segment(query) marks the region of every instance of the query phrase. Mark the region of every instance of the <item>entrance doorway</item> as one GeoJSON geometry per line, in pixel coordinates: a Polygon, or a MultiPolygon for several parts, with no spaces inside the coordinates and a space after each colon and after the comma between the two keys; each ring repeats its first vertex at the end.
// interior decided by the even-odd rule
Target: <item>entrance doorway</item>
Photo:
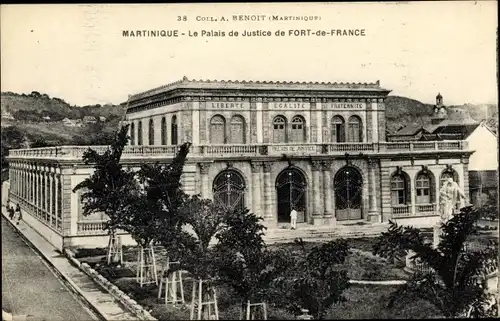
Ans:
{"type": "Polygon", "coordinates": [[[362,177],[359,171],[355,167],[347,166],[339,170],[335,176],[334,183],[336,218],[338,220],[356,220],[362,218],[361,207],[362,209],[362,185],[363,187],[362,177]]]}
{"type": "Polygon", "coordinates": [[[300,223],[306,221],[306,192],[307,188],[305,176],[297,169],[292,167],[289,167],[281,172],[276,179],[277,201],[277,210],[278,222],[290,222],[290,216],[291,208],[294,207],[298,213],[297,222],[300,223]]]}

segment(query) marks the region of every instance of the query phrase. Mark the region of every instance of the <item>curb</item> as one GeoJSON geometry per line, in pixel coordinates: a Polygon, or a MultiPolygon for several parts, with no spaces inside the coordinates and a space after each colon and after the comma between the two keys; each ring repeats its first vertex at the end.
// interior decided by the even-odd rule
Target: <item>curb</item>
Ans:
{"type": "Polygon", "coordinates": [[[79,286],[74,283],[69,277],[57,269],[53,263],[28,239],[16,225],[12,223],[8,217],[2,211],[2,215],[12,228],[13,227],[17,234],[19,234],[25,243],[32,249],[49,265],[51,269],[65,284],[69,290],[79,298],[84,305],[88,308],[102,321],[107,321],[104,313],[90,302],[88,300],[83,294],[79,286]]]}
{"type": "Polygon", "coordinates": [[[96,283],[102,288],[106,290],[110,295],[124,306],[131,313],[141,320],[154,321],[158,321],[148,311],[120,289],[110,281],[103,276],[97,271],[84,262],[83,263],[76,259],[74,254],[70,249],[65,249],[64,254],[70,261],[74,265],[78,266],[81,271],[92,279],[96,283]]]}

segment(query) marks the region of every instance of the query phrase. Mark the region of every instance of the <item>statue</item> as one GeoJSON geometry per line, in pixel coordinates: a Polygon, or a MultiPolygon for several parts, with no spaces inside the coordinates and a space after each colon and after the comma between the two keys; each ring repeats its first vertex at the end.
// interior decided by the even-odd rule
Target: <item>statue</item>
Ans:
{"type": "Polygon", "coordinates": [[[455,181],[450,176],[443,184],[440,190],[440,211],[441,221],[444,223],[451,219],[456,210],[459,210],[463,205],[466,198],[463,192],[455,181]]]}
{"type": "Polygon", "coordinates": [[[440,236],[442,234],[441,227],[441,223],[445,223],[452,218],[456,211],[463,207],[464,202],[466,198],[465,195],[456,182],[450,176],[443,184],[440,190],[439,211],[441,220],[434,226],[433,241],[434,248],[438,247],[440,236]]]}

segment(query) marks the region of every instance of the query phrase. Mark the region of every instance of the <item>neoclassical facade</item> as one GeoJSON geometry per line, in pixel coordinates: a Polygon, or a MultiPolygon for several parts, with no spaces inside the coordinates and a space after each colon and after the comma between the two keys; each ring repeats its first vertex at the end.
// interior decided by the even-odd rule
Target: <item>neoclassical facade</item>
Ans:
{"type": "MultiPolygon", "coordinates": [[[[453,177],[468,196],[468,160],[472,152],[465,141],[410,141],[387,142],[385,135],[385,100],[390,91],[381,87],[379,83],[329,83],[200,81],[184,79],[128,98],[125,123],[130,124],[130,140],[122,161],[136,167],[142,162],[170,162],[181,143],[192,142],[182,178],[183,188],[189,193],[212,199],[227,208],[246,207],[263,218],[266,225],[271,228],[288,223],[291,207],[297,208],[300,222],[317,226],[377,222],[393,220],[434,222],[438,218],[437,209],[440,185],[448,177],[453,177]]],[[[78,195],[70,191],[93,171],[80,160],[85,147],[52,147],[27,150],[13,150],[10,155],[12,181],[11,200],[20,202],[29,214],[51,229],[61,216],[62,235],[69,234],[72,243],[80,242],[78,238],[97,234],[104,217],[82,217],[78,195]],[[25,183],[24,175],[34,175],[36,184],[25,183]],[[38,177],[49,177],[39,185],[38,177]],[[40,207],[38,202],[49,203],[48,207],[40,207]],[[48,194],[36,192],[44,187],[48,194]],[[48,208],[48,215],[43,214],[43,208],[48,208]],[[53,197],[53,188],[60,193],[53,197]]]]}

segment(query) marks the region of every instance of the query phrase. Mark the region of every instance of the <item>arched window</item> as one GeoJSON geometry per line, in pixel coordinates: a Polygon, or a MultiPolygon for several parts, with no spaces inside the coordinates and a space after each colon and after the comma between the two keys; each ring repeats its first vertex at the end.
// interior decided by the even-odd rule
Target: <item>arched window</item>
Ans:
{"type": "Polygon", "coordinates": [[[299,116],[296,116],[292,118],[291,125],[291,142],[305,142],[306,140],[306,129],[305,122],[303,118],[299,116]]]}
{"type": "Polygon", "coordinates": [[[448,168],[442,172],[440,179],[440,183],[439,187],[441,188],[443,185],[448,179],[448,178],[452,178],[458,185],[459,183],[459,179],[458,174],[454,169],[448,168]]]}
{"type": "Polygon", "coordinates": [[[138,145],[141,146],[143,145],[143,138],[142,125],[142,121],[139,121],[138,124],[138,145]]]}
{"type": "Polygon", "coordinates": [[[236,171],[231,169],[227,169],[218,174],[214,180],[213,185],[214,202],[223,206],[227,210],[243,209],[245,206],[244,201],[245,187],[245,183],[243,177],[236,171]]]}
{"type": "Polygon", "coordinates": [[[409,205],[411,202],[409,183],[409,179],[405,173],[397,173],[392,176],[391,181],[391,193],[392,205],[409,205]]]}
{"type": "Polygon", "coordinates": [[[226,126],[225,128],[226,123],[224,117],[220,115],[216,115],[211,118],[210,123],[210,143],[215,144],[225,144],[226,141],[225,136],[226,126]]]}
{"type": "Polygon", "coordinates": [[[423,173],[421,172],[417,175],[415,183],[416,193],[416,204],[431,204],[432,202],[432,181],[430,175],[427,173],[423,173]]]}
{"type": "Polygon", "coordinates": [[[234,144],[245,144],[245,122],[244,118],[238,115],[231,117],[230,128],[230,132],[229,141],[234,144]]]}
{"type": "Polygon", "coordinates": [[[362,131],[363,131],[362,127],[362,123],[361,119],[357,116],[351,116],[348,121],[348,142],[362,142],[363,138],[362,131]]]}
{"type": "Polygon", "coordinates": [[[287,137],[286,133],[287,129],[287,121],[285,117],[283,116],[276,116],[273,121],[273,142],[276,143],[284,143],[287,141],[287,137]]]}
{"type": "Polygon", "coordinates": [[[178,136],[177,119],[176,115],[173,115],[171,121],[171,145],[177,145],[178,143],[178,136]]]}
{"type": "Polygon", "coordinates": [[[344,119],[340,116],[334,116],[332,119],[331,137],[331,141],[335,143],[345,142],[345,123],[344,119]]]}
{"type": "Polygon", "coordinates": [[[150,119],[149,121],[148,136],[149,140],[148,144],[150,145],[154,145],[154,123],[153,119],[150,119]]]}
{"type": "Polygon", "coordinates": [[[131,122],[130,129],[131,145],[135,145],[135,135],[136,137],[135,130],[135,125],[136,124],[132,123],[131,122]]]}
{"type": "Polygon", "coordinates": [[[167,145],[167,134],[166,136],[167,131],[167,127],[166,118],[164,117],[162,117],[161,124],[161,145],[167,145]]]}

